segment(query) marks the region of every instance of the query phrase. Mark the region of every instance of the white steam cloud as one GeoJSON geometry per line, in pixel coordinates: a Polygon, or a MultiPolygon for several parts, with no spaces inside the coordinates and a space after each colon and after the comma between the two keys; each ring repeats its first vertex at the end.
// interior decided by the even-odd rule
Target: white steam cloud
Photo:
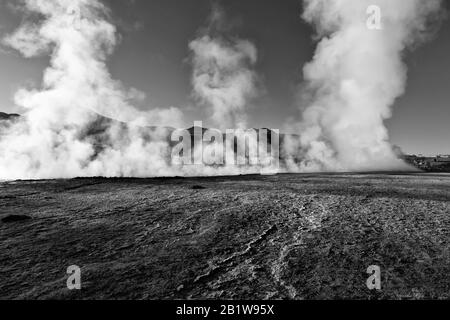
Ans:
{"type": "MultiPolygon", "coordinates": [[[[127,89],[110,75],[106,62],[117,44],[117,32],[109,17],[109,10],[98,0],[24,0],[23,7],[27,19],[16,32],[4,39],[4,44],[16,49],[26,58],[46,54],[50,55],[50,64],[44,73],[40,88],[22,88],[15,96],[15,103],[27,111],[21,119],[0,127],[0,179],[72,178],[77,176],[136,177],[190,175],[240,174],[259,172],[257,167],[225,165],[220,167],[201,166],[176,166],[171,164],[170,129],[162,126],[180,127],[183,123],[183,114],[178,108],[154,109],[144,112],[133,107],[134,103],[145,99],[145,95],[135,89],[127,89]]],[[[390,145],[384,121],[391,116],[391,109],[396,99],[404,93],[408,71],[402,59],[405,51],[426,39],[429,25],[440,9],[441,0],[304,0],[305,8],[303,18],[314,26],[320,40],[313,60],[304,67],[305,84],[303,94],[307,106],[303,111],[303,118],[296,128],[300,138],[285,138],[282,157],[289,171],[349,171],[405,168],[390,145]],[[367,26],[367,8],[374,5],[381,9],[382,30],[370,30],[367,26]]],[[[257,59],[257,50],[251,42],[226,35],[223,11],[214,7],[208,28],[188,44],[191,51],[193,96],[204,106],[216,128],[246,128],[248,106],[258,92],[258,77],[254,69],[257,59]]]]}
{"type": "MultiPolygon", "coordinates": [[[[227,167],[219,169],[203,166],[179,167],[171,166],[170,129],[162,126],[181,127],[183,120],[182,112],[178,108],[154,109],[144,112],[133,107],[134,102],[145,99],[145,95],[135,89],[126,90],[119,81],[112,79],[105,62],[117,44],[117,30],[110,21],[108,9],[99,0],[24,0],[22,9],[27,18],[17,31],[4,39],[4,44],[16,49],[26,58],[47,54],[51,55],[50,66],[45,70],[41,87],[32,89],[22,88],[15,96],[15,103],[27,111],[14,125],[0,126],[0,179],[70,178],[79,176],[134,177],[194,175],[235,174],[247,172],[248,168],[227,167]],[[158,128],[145,127],[158,124],[158,128]],[[101,118],[98,114],[114,119],[101,118]]],[[[253,64],[256,60],[256,49],[248,42],[239,40],[227,41],[204,33],[200,38],[189,44],[193,52],[194,74],[194,90],[197,96],[210,105],[215,122],[233,126],[233,120],[241,121],[246,99],[253,91],[253,73],[245,69],[246,63],[253,64]]]]}
{"type": "Polygon", "coordinates": [[[304,67],[304,76],[306,83],[303,91],[304,101],[308,106],[303,112],[303,120],[299,127],[300,141],[291,141],[290,150],[295,157],[300,160],[300,164],[291,162],[291,169],[303,171],[344,171],[390,169],[398,169],[406,166],[396,157],[389,142],[384,120],[391,117],[391,109],[396,99],[404,93],[407,77],[407,68],[402,59],[405,49],[418,44],[426,38],[428,24],[435,19],[441,4],[441,0],[334,0],[304,0],[304,11],[303,18],[314,26],[320,39],[313,60],[304,67]],[[367,14],[367,8],[375,5],[381,9],[381,30],[369,29],[366,22],[370,18],[367,14]]]}
{"type": "MultiPolygon", "coordinates": [[[[160,110],[156,109],[143,113],[134,108],[131,103],[135,99],[143,99],[142,94],[137,89],[125,90],[120,82],[112,79],[106,65],[106,59],[112,52],[117,42],[115,27],[108,20],[108,9],[98,0],[25,0],[23,9],[31,21],[26,21],[16,32],[4,39],[4,43],[18,50],[27,58],[47,53],[51,55],[50,66],[45,70],[41,89],[20,89],[15,96],[15,103],[27,110],[22,120],[12,127],[2,130],[0,140],[0,179],[68,178],[78,176],[113,176],[155,174],[168,174],[165,165],[164,153],[158,151],[163,150],[167,143],[151,142],[144,136],[139,128],[122,130],[118,122],[104,127],[105,133],[95,141],[87,133],[98,125],[98,114],[125,121],[132,121],[137,124],[178,122],[182,119],[180,111],[174,108],[160,110]],[[105,143],[104,147],[98,149],[97,143],[105,143]]],[[[158,137],[158,131],[152,134],[158,137]]]]}
{"type": "Polygon", "coordinates": [[[219,30],[224,23],[224,14],[220,7],[214,7],[211,16],[207,34],[201,36],[189,44],[192,54],[193,73],[192,81],[195,97],[212,110],[211,120],[214,126],[221,129],[237,128],[246,128],[247,123],[246,110],[250,99],[257,95],[257,74],[252,68],[257,61],[257,51],[254,45],[246,40],[225,37],[219,30]],[[211,34],[218,32],[218,36],[211,36],[211,34]]]}
{"type": "Polygon", "coordinates": [[[174,108],[163,110],[155,109],[145,113],[140,112],[132,106],[132,101],[145,99],[145,95],[135,89],[125,90],[120,82],[112,79],[106,65],[106,59],[113,51],[117,43],[116,30],[113,24],[108,21],[108,10],[100,1],[78,0],[63,0],[59,1],[37,0],[26,0],[23,9],[29,14],[39,14],[45,17],[37,22],[25,22],[16,32],[5,39],[4,43],[17,50],[27,58],[49,53],[51,57],[50,67],[45,70],[41,90],[33,90],[22,89],[15,95],[15,101],[17,105],[33,111],[30,115],[37,113],[41,114],[40,120],[59,120],[47,113],[57,114],[69,118],[76,115],[69,113],[87,109],[112,118],[127,121],[135,121],[138,117],[142,121],[158,124],[179,123],[181,119],[181,112],[174,108]]]}

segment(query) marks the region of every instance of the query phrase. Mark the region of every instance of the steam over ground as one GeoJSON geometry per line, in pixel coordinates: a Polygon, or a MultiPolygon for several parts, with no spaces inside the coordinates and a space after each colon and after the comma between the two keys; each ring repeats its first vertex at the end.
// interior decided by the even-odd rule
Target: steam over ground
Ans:
{"type": "MultiPolygon", "coordinates": [[[[26,0],[22,9],[29,18],[12,34],[3,39],[3,43],[17,50],[26,58],[49,54],[51,59],[39,88],[23,88],[16,93],[14,102],[25,110],[21,121],[0,127],[0,179],[69,178],[79,176],[159,176],[237,174],[259,172],[257,167],[227,165],[218,167],[204,166],[175,166],[170,160],[169,126],[176,128],[183,126],[183,112],[177,107],[154,108],[144,112],[133,107],[135,102],[145,99],[145,95],[135,89],[126,89],[120,81],[112,79],[105,63],[117,44],[117,31],[110,18],[108,9],[99,0],[26,0]],[[99,114],[118,121],[99,120],[99,114]]],[[[428,23],[434,20],[440,8],[440,0],[339,0],[335,1],[305,0],[303,18],[315,27],[319,41],[313,60],[304,67],[303,102],[298,124],[292,128],[299,137],[285,140],[283,156],[286,162],[286,170],[295,172],[314,171],[340,171],[394,169],[405,167],[392,150],[383,121],[391,116],[391,108],[397,98],[404,93],[407,75],[402,57],[405,49],[425,40],[428,23]],[[382,11],[382,30],[370,30],[366,24],[369,5],[378,5],[382,11]]],[[[219,27],[225,18],[221,10],[214,7],[208,26],[188,45],[191,51],[193,95],[217,128],[244,128],[247,124],[246,109],[250,100],[258,94],[258,76],[254,68],[258,57],[256,46],[247,40],[230,37],[219,27]]]]}
{"type": "Polygon", "coordinates": [[[347,170],[402,169],[405,165],[395,155],[389,142],[384,120],[391,117],[392,107],[396,99],[404,94],[407,77],[407,68],[402,60],[405,49],[416,45],[427,38],[427,25],[437,22],[441,0],[422,1],[418,0],[339,0],[335,1],[319,0],[305,0],[303,18],[315,27],[319,41],[313,60],[304,67],[304,77],[306,81],[303,94],[305,107],[303,111],[303,119],[297,130],[301,135],[300,141],[292,145],[291,152],[299,152],[299,156],[302,160],[299,166],[294,164],[294,169],[311,171],[324,170],[338,171],[347,170]],[[369,28],[373,22],[370,13],[376,19],[376,12],[371,10],[380,8],[380,29],[369,28]]]}

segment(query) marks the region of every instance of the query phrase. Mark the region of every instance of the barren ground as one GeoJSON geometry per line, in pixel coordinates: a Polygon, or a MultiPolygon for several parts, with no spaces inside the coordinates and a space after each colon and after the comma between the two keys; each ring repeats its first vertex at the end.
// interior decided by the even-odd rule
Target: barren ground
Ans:
{"type": "Polygon", "coordinates": [[[182,299],[326,299],[339,298],[362,299],[403,299],[450,298],[450,175],[442,174],[379,174],[296,175],[155,179],[88,179],[4,182],[0,184],[0,256],[0,299],[182,299]],[[382,288],[380,292],[369,291],[366,286],[366,268],[371,265],[381,266],[382,288]],[[81,266],[82,290],[70,292],[66,287],[66,268],[71,265],[81,266]],[[32,218],[16,222],[14,215],[25,215],[32,218]]]}

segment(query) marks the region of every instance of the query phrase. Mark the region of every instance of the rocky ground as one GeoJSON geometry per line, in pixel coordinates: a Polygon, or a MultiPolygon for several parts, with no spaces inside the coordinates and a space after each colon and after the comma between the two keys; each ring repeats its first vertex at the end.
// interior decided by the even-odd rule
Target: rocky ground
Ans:
{"type": "Polygon", "coordinates": [[[450,298],[450,175],[440,174],[379,174],[296,175],[155,179],[88,179],[4,182],[0,186],[0,298],[5,299],[238,299],[405,299],[450,298]],[[382,291],[370,291],[366,286],[366,268],[371,265],[381,266],[382,291]],[[81,266],[82,290],[69,291],[66,287],[67,268],[71,265],[81,266]]]}

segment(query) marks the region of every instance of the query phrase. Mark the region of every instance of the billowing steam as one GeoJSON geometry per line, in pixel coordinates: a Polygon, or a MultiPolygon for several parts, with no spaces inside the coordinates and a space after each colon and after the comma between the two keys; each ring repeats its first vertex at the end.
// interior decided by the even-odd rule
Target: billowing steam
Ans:
{"type": "Polygon", "coordinates": [[[314,26],[320,39],[313,60],[304,67],[305,87],[303,91],[304,101],[308,106],[303,112],[303,120],[298,131],[301,137],[298,144],[292,143],[290,150],[300,161],[300,165],[290,163],[296,170],[307,171],[341,171],[389,169],[400,168],[404,166],[396,157],[388,140],[388,133],[383,121],[391,116],[391,109],[396,99],[404,93],[407,76],[407,68],[402,60],[405,49],[417,44],[426,38],[428,24],[434,20],[440,8],[440,0],[338,0],[334,1],[322,0],[304,0],[304,11],[303,18],[314,26]],[[378,18],[382,18],[380,28],[370,28],[371,24],[376,23],[378,18]],[[294,150],[299,150],[296,155],[294,150]]]}
{"type": "Polygon", "coordinates": [[[257,95],[257,76],[251,67],[257,62],[257,51],[254,45],[246,40],[231,38],[227,38],[220,30],[224,20],[224,14],[220,7],[213,8],[207,33],[192,41],[189,46],[193,54],[192,61],[194,69],[192,79],[194,95],[202,103],[212,108],[212,122],[214,126],[221,129],[237,128],[246,128],[246,115],[245,110],[248,105],[249,99],[257,95]],[[212,37],[213,33],[219,33],[212,37]]]}
{"type": "MultiPolygon", "coordinates": [[[[183,123],[183,113],[177,108],[153,109],[144,112],[133,107],[135,101],[144,101],[145,95],[135,89],[127,89],[110,75],[105,61],[117,45],[117,30],[110,21],[108,9],[98,0],[24,0],[23,10],[27,19],[17,31],[4,39],[4,44],[16,49],[26,58],[46,54],[50,55],[50,65],[45,71],[40,88],[22,88],[15,96],[15,103],[26,110],[24,117],[7,125],[0,125],[0,179],[69,178],[79,176],[129,176],[136,177],[190,175],[236,174],[258,172],[256,167],[231,165],[227,162],[220,166],[179,166],[171,164],[172,129],[164,126],[180,127],[183,123]]],[[[391,116],[391,108],[397,98],[404,93],[406,81],[406,67],[402,59],[404,50],[425,40],[428,23],[440,8],[440,0],[305,0],[304,19],[315,26],[320,40],[313,61],[304,67],[305,84],[303,94],[307,106],[303,111],[303,120],[296,128],[299,139],[284,139],[283,160],[290,171],[330,171],[389,169],[405,167],[392,150],[383,121],[391,116]],[[381,11],[382,30],[369,29],[366,23],[368,6],[378,6],[381,11]]],[[[247,119],[246,112],[251,98],[257,94],[258,80],[253,68],[257,60],[257,51],[250,41],[228,37],[222,28],[224,16],[220,9],[214,8],[209,25],[188,47],[191,51],[193,96],[205,106],[215,128],[245,128],[247,119]]],[[[234,148],[233,143],[227,145],[227,159],[231,159],[234,148]]],[[[214,142],[223,137],[216,134],[214,142]]]]}
{"type": "MultiPolygon", "coordinates": [[[[162,126],[180,127],[184,117],[178,108],[154,109],[144,112],[133,107],[133,101],[145,99],[144,95],[135,89],[126,90],[119,81],[113,80],[107,68],[106,60],[113,51],[117,43],[116,29],[110,21],[108,10],[99,0],[25,0],[23,10],[28,18],[17,31],[4,39],[4,44],[16,49],[26,58],[44,54],[50,54],[50,66],[45,70],[41,88],[20,89],[15,96],[15,104],[27,110],[22,119],[13,125],[0,127],[0,179],[69,178],[79,176],[131,176],[136,177],[186,175],[238,174],[249,170],[231,166],[216,168],[201,166],[171,166],[170,140],[170,129],[162,126]],[[158,124],[157,128],[145,127],[158,124]],[[114,119],[110,120],[99,115],[114,119]]],[[[195,93],[212,107],[213,118],[218,123],[225,123],[233,128],[233,121],[242,117],[246,98],[253,90],[253,73],[244,69],[248,59],[250,64],[256,60],[256,49],[248,42],[239,40],[229,41],[205,33],[190,45],[193,53],[195,93]],[[203,72],[210,74],[210,78],[204,79],[203,72]]]]}
{"type": "Polygon", "coordinates": [[[63,0],[59,1],[37,0],[26,0],[23,5],[27,15],[38,22],[26,22],[13,34],[7,37],[3,42],[20,51],[26,58],[48,53],[51,55],[50,66],[45,70],[41,89],[20,89],[14,98],[17,105],[27,109],[23,120],[2,133],[0,144],[0,175],[1,179],[30,178],[55,178],[81,176],[111,176],[155,174],[168,174],[162,151],[166,144],[162,142],[149,142],[148,138],[143,136],[139,129],[123,130],[117,123],[103,124],[102,128],[105,132],[96,141],[87,133],[97,125],[98,114],[125,121],[131,121],[141,124],[180,121],[181,115],[179,110],[172,108],[161,110],[155,109],[145,113],[137,111],[130,102],[143,96],[135,89],[125,90],[121,83],[112,79],[105,63],[106,59],[112,52],[116,44],[116,28],[107,20],[108,10],[101,2],[94,0],[63,0]],[[104,143],[105,147],[97,148],[97,143],[104,143]]]}
{"type": "Polygon", "coordinates": [[[16,104],[30,110],[29,117],[39,113],[41,117],[35,122],[48,121],[59,122],[76,121],[76,114],[87,109],[118,120],[131,121],[139,118],[155,124],[164,124],[173,123],[174,119],[179,123],[181,119],[180,111],[173,108],[162,110],[155,109],[145,113],[138,112],[132,105],[132,101],[146,98],[144,94],[135,89],[125,90],[120,82],[112,79],[105,62],[107,58],[113,51],[117,43],[116,28],[108,20],[108,10],[100,1],[76,0],[49,1],[45,0],[26,0],[24,10],[33,17],[39,18],[38,13],[45,18],[37,22],[25,22],[16,32],[5,39],[4,43],[16,49],[27,58],[44,54],[51,54],[50,67],[45,70],[42,86],[39,90],[34,89],[30,90],[22,89],[16,94],[15,99],[16,104]]]}

